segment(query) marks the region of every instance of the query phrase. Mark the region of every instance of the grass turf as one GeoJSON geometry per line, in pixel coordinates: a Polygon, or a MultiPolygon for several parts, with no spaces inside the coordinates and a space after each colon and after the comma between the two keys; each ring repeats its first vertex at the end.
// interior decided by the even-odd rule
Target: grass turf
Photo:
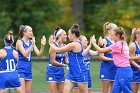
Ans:
{"type": "MultiPolygon", "coordinates": [[[[48,87],[46,79],[46,70],[48,63],[46,62],[32,62],[33,72],[33,83],[32,87],[33,91],[42,90],[47,91],[48,89],[48,87]]],[[[96,91],[96,90],[100,89],[100,86],[99,73],[100,62],[98,61],[92,61],[91,64],[90,68],[92,81],[92,91],[96,91]]],[[[95,93],[97,92],[93,92],[95,93]]]]}

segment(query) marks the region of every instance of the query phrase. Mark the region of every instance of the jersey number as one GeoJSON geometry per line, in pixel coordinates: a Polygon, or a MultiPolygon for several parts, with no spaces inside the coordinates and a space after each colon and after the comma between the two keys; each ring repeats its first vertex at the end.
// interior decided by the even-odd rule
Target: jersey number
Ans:
{"type": "Polygon", "coordinates": [[[10,59],[9,61],[8,59],[6,60],[7,68],[6,70],[12,71],[10,70],[14,71],[16,68],[15,64],[14,59],[10,59]]]}
{"type": "Polygon", "coordinates": [[[29,62],[30,60],[31,62],[31,52],[27,58],[29,62]]]}

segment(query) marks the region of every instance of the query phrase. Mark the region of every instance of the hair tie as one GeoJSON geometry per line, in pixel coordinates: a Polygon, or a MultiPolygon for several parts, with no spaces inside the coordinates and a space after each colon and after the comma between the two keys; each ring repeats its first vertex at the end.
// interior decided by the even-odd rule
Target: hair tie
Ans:
{"type": "Polygon", "coordinates": [[[8,40],[10,40],[10,34],[6,37],[8,37],[8,40]]]}

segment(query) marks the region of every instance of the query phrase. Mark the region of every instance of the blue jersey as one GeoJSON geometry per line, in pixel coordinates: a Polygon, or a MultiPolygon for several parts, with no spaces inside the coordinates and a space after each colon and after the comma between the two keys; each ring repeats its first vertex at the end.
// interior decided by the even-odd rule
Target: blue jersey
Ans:
{"type": "MultiPolygon", "coordinates": [[[[47,68],[46,75],[47,76],[46,79],[48,82],[64,82],[64,67],[62,66],[57,66],[53,65],[50,58],[50,53],[49,55],[49,64],[47,68]]],[[[66,53],[62,52],[60,53],[56,53],[56,57],[55,60],[60,63],[64,64],[66,55],[64,54],[66,53]]],[[[55,46],[59,48],[60,46],[55,42],[54,41],[55,46]]]]}
{"type": "MultiPolygon", "coordinates": [[[[61,63],[64,64],[65,58],[66,56],[64,52],[60,52],[62,53],[56,53],[56,58],[55,59],[56,61],[61,63]]],[[[49,56],[49,64],[53,65],[50,59],[50,53],[49,56]]],[[[55,42],[54,41],[55,46],[59,48],[59,45],[55,42]]]]}
{"type": "MultiPolygon", "coordinates": [[[[131,67],[133,71],[133,78],[132,82],[140,83],[140,73],[139,69],[132,65],[131,67]]],[[[136,41],[134,41],[134,43],[136,47],[135,56],[140,56],[140,48],[136,41]]],[[[140,62],[136,62],[139,66],[140,66],[140,62]]]]}
{"type": "MultiPolygon", "coordinates": [[[[106,68],[110,70],[114,70],[115,69],[116,71],[116,66],[115,66],[113,61],[111,62],[106,61],[102,61],[101,66],[101,68],[106,68]]],[[[109,52],[106,52],[105,54],[104,52],[104,56],[108,58],[113,58],[112,54],[109,53],[109,52]]],[[[107,38],[105,38],[106,42],[107,42],[106,47],[108,47],[112,44],[114,44],[107,38]]]]}
{"type": "Polygon", "coordinates": [[[16,88],[21,86],[21,84],[19,79],[18,74],[16,70],[17,59],[14,57],[13,53],[14,49],[12,48],[4,48],[4,50],[5,50],[7,54],[5,58],[1,59],[0,72],[0,78],[1,76],[0,83],[0,89],[12,88],[16,88]]]}
{"type": "MultiPolygon", "coordinates": [[[[23,56],[23,55],[18,49],[17,51],[19,55],[18,66],[17,65],[18,71],[18,72],[31,73],[32,72],[32,68],[31,59],[32,53],[31,51],[28,57],[23,56]]],[[[32,45],[32,41],[30,40],[29,39],[28,44],[26,43],[25,42],[22,38],[21,40],[24,48],[26,50],[32,45]]]]}
{"type": "Polygon", "coordinates": [[[84,55],[84,63],[87,68],[88,71],[90,68],[90,55],[88,51],[88,53],[85,57],[84,55]]]}
{"type": "Polygon", "coordinates": [[[135,40],[134,42],[136,46],[135,56],[140,56],[140,48],[137,42],[135,40]]]}
{"type": "MultiPolygon", "coordinates": [[[[88,82],[88,76],[87,75],[88,71],[87,73],[87,68],[84,63],[84,58],[82,54],[83,52],[83,48],[80,52],[76,52],[70,51],[68,53],[68,58],[69,64],[68,62],[69,69],[67,77],[67,79],[72,81],[73,82],[88,82]]],[[[75,41],[79,43],[80,43],[80,44],[82,48],[82,45],[80,41],[75,41]]]]}
{"type": "Polygon", "coordinates": [[[4,50],[5,50],[7,54],[5,58],[1,59],[1,66],[0,64],[1,68],[0,66],[0,71],[6,71],[4,70],[9,71],[15,71],[16,69],[17,60],[16,59],[13,54],[13,50],[15,49],[11,48],[4,48],[4,50]]]}
{"type": "MultiPolygon", "coordinates": [[[[103,80],[111,80],[111,81],[115,79],[116,71],[117,67],[115,65],[113,61],[112,62],[104,61],[102,60],[100,67],[100,79],[103,80]]],[[[106,42],[107,42],[106,47],[110,46],[112,43],[108,38],[105,38],[106,42]]],[[[107,52],[103,54],[105,55],[104,56],[108,58],[114,58],[111,56],[113,55],[107,52]]]]}

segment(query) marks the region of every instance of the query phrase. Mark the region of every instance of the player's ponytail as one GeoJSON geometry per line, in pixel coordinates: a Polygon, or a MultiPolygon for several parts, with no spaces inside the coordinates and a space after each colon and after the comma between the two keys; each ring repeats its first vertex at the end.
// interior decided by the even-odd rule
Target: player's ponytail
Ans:
{"type": "Polygon", "coordinates": [[[30,26],[24,25],[20,25],[19,28],[19,32],[18,36],[19,34],[19,39],[23,37],[24,33],[25,32],[31,28],[30,26]]]}
{"type": "Polygon", "coordinates": [[[13,42],[14,44],[14,39],[13,32],[12,31],[8,31],[10,32],[5,36],[4,41],[6,46],[12,46],[13,42]]]}
{"type": "Polygon", "coordinates": [[[71,28],[70,29],[71,33],[75,34],[75,35],[77,38],[80,37],[80,32],[79,25],[77,24],[73,24],[71,28]]]}
{"type": "MultiPolygon", "coordinates": [[[[122,27],[118,27],[118,28],[114,30],[116,36],[119,36],[120,40],[124,40],[126,39],[126,36],[125,31],[122,27]]],[[[121,51],[123,51],[123,41],[122,42],[122,46],[121,51]]]]}

